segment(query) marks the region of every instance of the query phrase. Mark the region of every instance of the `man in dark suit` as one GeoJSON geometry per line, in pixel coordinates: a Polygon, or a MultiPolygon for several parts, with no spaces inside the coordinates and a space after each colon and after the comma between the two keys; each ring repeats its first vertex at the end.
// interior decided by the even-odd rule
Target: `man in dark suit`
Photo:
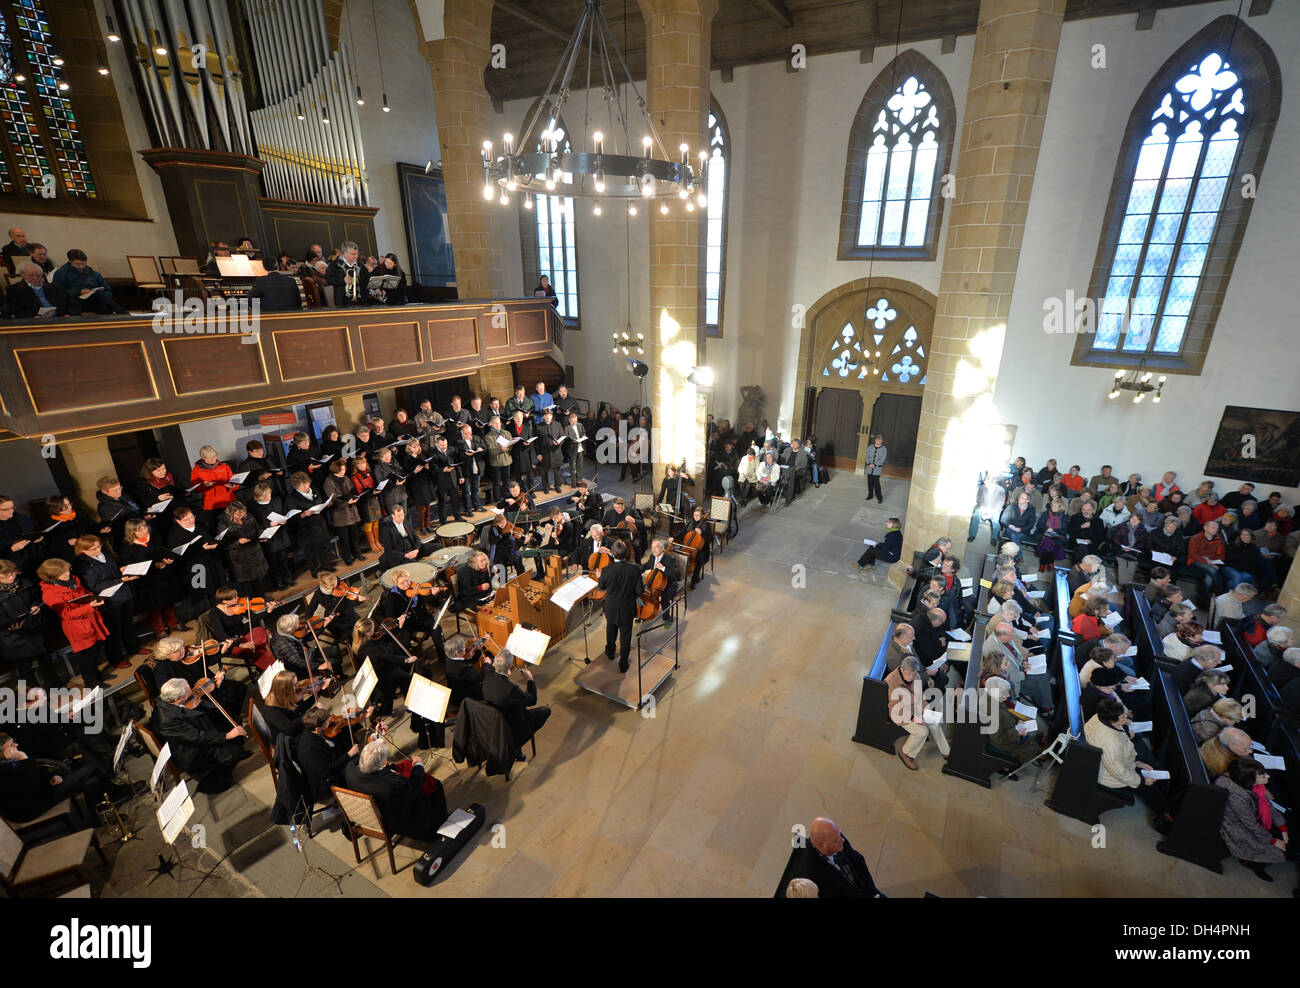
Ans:
{"type": "Polygon", "coordinates": [[[619,644],[619,671],[624,673],[628,672],[633,622],[636,616],[637,600],[643,586],[640,567],[627,559],[628,548],[625,542],[612,542],[609,547],[616,560],[602,569],[597,588],[605,591],[604,608],[606,623],[606,640],[605,655],[610,661],[614,659],[616,640],[619,644]]]}
{"type": "Polygon", "coordinates": [[[493,660],[492,668],[484,670],[482,678],[482,700],[500,711],[508,723],[515,748],[516,760],[522,760],[522,748],[548,720],[551,714],[550,707],[538,706],[537,688],[531,671],[525,667],[519,671],[526,681],[526,690],[513,683],[509,677],[515,659],[510,650],[503,648],[493,660]]]}
{"type": "Polygon", "coordinates": [[[668,603],[675,597],[681,581],[681,571],[675,556],[668,551],[664,539],[656,538],[651,545],[651,555],[642,566],[642,570],[648,574],[656,570],[663,572],[667,580],[667,585],[661,593],[659,601],[663,616],[664,627],[671,627],[672,620],[667,608],[668,603]]]}
{"type": "Polygon", "coordinates": [[[41,308],[55,308],[55,316],[81,315],[81,307],[77,301],[68,297],[61,288],[45,281],[42,270],[35,263],[27,262],[21,266],[22,280],[11,285],[8,290],[5,303],[5,316],[11,318],[27,319],[38,318],[41,308]]]}
{"type": "Polygon", "coordinates": [[[805,878],[816,884],[820,898],[886,898],[875,886],[863,856],[853,849],[836,824],[828,818],[820,817],[812,821],[806,843],[793,849],[774,896],[785,899],[789,882],[795,878],[805,878]]]}
{"type": "Polygon", "coordinates": [[[421,841],[432,841],[448,814],[444,790],[438,780],[426,775],[423,765],[416,763],[407,778],[400,774],[387,763],[387,742],[378,738],[366,745],[356,760],[349,760],[343,770],[344,787],[374,797],[385,829],[391,834],[399,834],[421,841]],[[434,791],[426,795],[422,791],[426,778],[433,784],[434,791]]]}
{"type": "Polygon", "coordinates": [[[176,765],[193,776],[211,770],[200,785],[199,792],[219,793],[233,786],[233,769],[237,763],[252,754],[243,747],[246,733],[243,727],[233,727],[224,733],[213,725],[209,715],[201,710],[189,710],[178,703],[190,691],[190,683],[179,677],[167,680],[159,689],[158,720],[158,734],[161,740],[170,744],[176,765]]]}
{"type": "Polygon", "coordinates": [[[329,263],[325,276],[326,283],[333,287],[334,305],[340,307],[364,305],[370,303],[367,288],[369,273],[364,265],[359,263],[359,250],[357,244],[351,241],[345,241],[340,245],[339,254],[329,263]]]}
{"type": "Polygon", "coordinates": [[[85,761],[64,777],[52,771],[48,762],[33,759],[20,749],[16,740],[8,734],[0,733],[0,814],[10,821],[23,822],[35,819],[63,800],[82,794],[89,807],[106,794],[120,798],[126,792],[112,783],[101,767],[85,761]]]}
{"type": "Polygon", "coordinates": [[[297,284],[294,279],[277,265],[266,274],[253,280],[249,296],[260,301],[260,312],[279,312],[298,311],[303,307],[297,284]]]}

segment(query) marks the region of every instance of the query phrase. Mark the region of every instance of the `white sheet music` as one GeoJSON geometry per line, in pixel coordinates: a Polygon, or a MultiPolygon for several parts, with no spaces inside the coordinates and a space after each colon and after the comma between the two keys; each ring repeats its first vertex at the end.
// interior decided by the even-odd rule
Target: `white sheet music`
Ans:
{"type": "Polygon", "coordinates": [[[1034,600],[1039,600],[1044,598],[1046,594],[1045,590],[1028,591],[1028,598],[1034,600]]]}
{"type": "Polygon", "coordinates": [[[110,598],[116,594],[119,589],[123,586],[123,583],[119,582],[99,592],[98,596],[105,598],[110,598]]]}
{"type": "Polygon", "coordinates": [[[1174,562],[1173,557],[1168,554],[1160,552],[1152,551],[1151,555],[1153,562],[1168,566],[1172,566],[1174,562]]]}
{"type": "Polygon", "coordinates": [[[1014,705],[1014,712],[1018,715],[1028,720],[1034,720],[1038,712],[1037,708],[1018,700],[1014,705]]]}
{"type": "Polygon", "coordinates": [[[227,484],[231,485],[242,485],[249,475],[249,471],[245,471],[232,475],[227,484]]]}
{"type": "Polygon", "coordinates": [[[284,670],[285,667],[281,661],[277,659],[259,676],[258,684],[259,692],[264,700],[268,695],[275,675],[284,670]]]}
{"type": "Polygon", "coordinates": [[[956,641],[963,642],[968,642],[972,640],[970,634],[963,629],[952,629],[945,632],[948,637],[956,641]]]}
{"type": "Polygon", "coordinates": [[[1284,759],[1280,756],[1270,754],[1256,753],[1253,757],[1262,766],[1266,769],[1273,771],[1281,771],[1285,769],[1284,759]]]}
{"type": "Polygon", "coordinates": [[[933,710],[925,707],[922,711],[923,722],[928,725],[937,725],[942,723],[943,717],[942,712],[938,710],[933,710]]]}
{"type": "Polygon", "coordinates": [[[1029,658],[1028,674],[1032,675],[1045,674],[1047,671],[1047,661],[1045,656],[1040,655],[1029,658]]]}
{"type": "Polygon", "coordinates": [[[1143,677],[1138,677],[1135,682],[1127,684],[1130,689],[1134,691],[1145,690],[1150,690],[1150,683],[1143,677]]]}
{"type": "Polygon", "coordinates": [[[407,689],[405,704],[409,711],[436,723],[444,723],[451,696],[450,689],[419,674],[413,674],[407,689]]]}
{"type": "Polygon", "coordinates": [[[1109,628],[1113,630],[1116,626],[1120,624],[1122,617],[1120,613],[1115,611],[1112,611],[1103,618],[1103,623],[1109,628]]]}
{"type": "Polygon", "coordinates": [[[350,691],[355,698],[359,709],[365,709],[371,694],[377,685],[377,676],[368,657],[362,664],[350,686],[350,691]]]}
{"type": "Polygon", "coordinates": [[[869,546],[874,546],[878,544],[877,541],[869,539],[863,539],[863,544],[869,546]]]}
{"type": "Polygon", "coordinates": [[[283,515],[276,512],[269,512],[267,516],[267,520],[280,526],[289,520],[289,516],[283,515]]]}
{"type": "Polygon", "coordinates": [[[167,511],[172,502],[169,498],[168,500],[161,500],[146,509],[146,513],[158,515],[167,511]]]}
{"type": "Polygon", "coordinates": [[[133,721],[127,721],[125,728],[122,731],[113,756],[112,767],[115,773],[120,770],[126,747],[135,730],[135,725],[133,721]]]}
{"type": "Polygon", "coordinates": [[[168,741],[160,751],[150,778],[150,785],[151,789],[156,788],[158,780],[165,766],[171,760],[171,754],[170,745],[168,741]]]}
{"type": "Polygon", "coordinates": [[[471,823],[475,820],[475,816],[462,808],[457,808],[437,831],[438,835],[450,838],[455,838],[471,823]]]}
{"type": "Polygon", "coordinates": [[[121,573],[124,575],[141,576],[148,572],[152,564],[152,560],[145,560],[140,562],[131,564],[122,568],[121,573]]]}
{"type": "Polygon", "coordinates": [[[1130,645],[1130,647],[1123,652],[1118,658],[1129,658],[1137,656],[1137,645],[1130,645]]]}
{"type": "Polygon", "coordinates": [[[1202,635],[1204,642],[1217,645],[1221,645],[1222,641],[1222,636],[1220,632],[1215,631],[1205,630],[1202,635]]]}
{"type": "Polygon", "coordinates": [[[1141,722],[1135,721],[1130,724],[1131,733],[1136,734],[1152,733],[1154,725],[1152,721],[1145,721],[1141,722]]]}
{"type": "Polygon", "coordinates": [[[1170,773],[1166,770],[1141,770],[1140,774],[1145,778],[1157,781],[1170,779],[1170,773]]]}
{"type": "Polygon", "coordinates": [[[259,540],[267,540],[272,538],[279,529],[275,526],[269,526],[259,534],[259,540]]]}
{"type": "Polygon", "coordinates": [[[573,605],[597,586],[597,581],[584,575],[580,575],[563,584],[554,591],[551,598],[551,602],[566,612],[570,611],[573,605]]]}
{"type": "Polygon", "coordinates": [[[525,662],[534,665],[539,663],[550,643],[550,637],[541,632],[524,628],[517,624],[510,634],[505,647],[525,662]]]}

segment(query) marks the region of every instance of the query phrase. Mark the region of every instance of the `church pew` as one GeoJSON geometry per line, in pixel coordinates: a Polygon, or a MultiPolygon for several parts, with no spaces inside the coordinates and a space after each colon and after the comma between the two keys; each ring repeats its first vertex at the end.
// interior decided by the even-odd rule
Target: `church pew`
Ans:
{"type": "Polygon", "coordinates": [[[982,659],[982,645],[987,632],[988,615],[979,614],[974,622],[964,687],[952,705],[956,719],[950,742],[950,754],[942,770],[943,774],[958,777],[986,788],[991,788],[990,778],[994,772],[1006,772],[1015,769],[1018,763],[1014,759],[987,751],[980,721],[977,701],[982,659]]]}
{"type": "Polygon", "coordinates": [[[1245,704],[1250,700],[1254,710],[1253,715],[1238,725],[1255,739],[1267,744],[1267,739],[1273,726],[1275,710],[1280,699],[1277,689],[1269,679],[1266,672],[1235,628],[1225,626],[1222,632],[1222,646],[1226,662],[1233,666],[1231,697],[1245,704]]]}
{"type": "Polygon", "coordinates": [[[1191,862],[1221,874],[1221,862],[1227,853],[1219,834],[1227,797],[1226,790],[1212,785],[1200,753],[1183,700],[1167,669],[1157,666],[1152,680],[1155,756],[1170,773],[1169,788],[1174,806],[1172,829],[1156,846],[1160,852],[1191,862]]]}
{"type": "Polygon", "coordinates": [[[1064,696],[1058,703],[1058,731],[1067,734],[1068,738],[1051,793],[1046,801],[1048,807],[1063,815],[1095,825],[1103,812],[1133,804],[1134,797],[1130,794],[1102,787],[1098,782],[1102,751],[1084,741],[1081,702],[1082,691],[1072,641],[1058,639],[1056,650],[1056,673],[1064,696]]]}
{"type": "Polygon", "coordinates": [[[1132,633],[1133,644],[1138,648],[1134,661],[1134,667],[1138,674],[1151,681],[1156,666],[1162,664],[1169,668],[1172,662],[1164,656],[1162,643],[1141,585],[1135,583],[1128,586],[1125,592],[1125,623],[1132,633]]]}
{"type": "Polygon", "coordinates": [[[1073,644],[1075,637],[1072,631],[1068,610],[1071,596],[1068,584],[1068,568],[1058,566],[1053,569],[1051,582],[1049,591],[1052,595],[1054,626],[1058,639],[1073,644]]]}
{"type": "Polygon", "coordinates": [[[996,558],[993,553],[986,553],[982,564],[978,572],[974,574],[976,582],[973,588],[976,592],[975,609],[977,620],[981,616],[987,616],[987,609],[991,595],[996,558]]]}
{"type": "Polygon", "coordinates": [[[902,728],[893,723],[889,716],[889,689],[884,680],[887,673],[886,662],[895,624],[892,620],[886,627],[884,635],[868,673],[863,677],[856,728],[852,737],[853,741],[875,747],[891,755],[895,754],[896,744],[906,733],[902,728]]]}

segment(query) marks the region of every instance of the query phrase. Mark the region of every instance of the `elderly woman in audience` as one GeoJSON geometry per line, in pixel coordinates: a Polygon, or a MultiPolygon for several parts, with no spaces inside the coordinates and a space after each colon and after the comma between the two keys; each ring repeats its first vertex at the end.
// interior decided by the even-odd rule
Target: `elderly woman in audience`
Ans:
{"type": "Polygon", "coordinates": [[[1022,642],[1024,647],[1030,654],[1041,653],[1045,647],[1045,642],[1041,640],[1038,626],[1032,622],[1025,619],[1023,610],[1020,605],[1013,600],[1005,600],[994,616],[1010,623],[1022,642]]]}
{"type": "Polygon", "coordinates": [[[1124,586],[1134,581],[1138,565],[1144,556],[1147,542],[1146,532],[1139,516],[1126,513],[1124,521],[1116,524],[1111,530],[1111,543],[1115,550],[1119,585],[1124,586]]]}
{"type": "MultiPolygon", "coordinates": [[[[1183,505],[1174,513],[1179,521],[1179,531],[1187,540],[1203,531],[1204,526],[1194,518],[1191,506],[1183,505]]],[[[1227,539],[1226,531],[1227,527],[1235,522],[1235,518],[1229,512],[1219,518],[1221,530],[1226,543],[1227,539]]]]}
{"type": "MultiPolygon", "coordinates": [[[[1273,679],[1275,667],[1283,658],[1286,651],[1295,645],[1294,631],[1288,627],[1277,625],[1270,628],[1261,642],[1253,650],[1254,656],[1269,673],[1273,679]]],[[[1283,678],[1289,678],[1289,674],[1284,669],[1281,673],[1283,678]]],[[[1277,684],[1280,690],[1286,683],[1282,682],[1277,684]]]]}
{"type": "Polygon", "coordinates": [[[1235,760],[1250,755],[1253,751],[1253,742],[1249,734],[1240,728],[1230,727],[1224,729],[1201,745],[1200,756],[1212,781],[1227,772],[1235,760]]]}
{"type": "Polygon", "coordinates": [[[1265,516],[1259,511],[1257,502],[1253,500],[1246,500],[1241,504],[1238,516],[1238,529],[1256,531],[1263,527],[1265,516]]]}
{"type": "Polygon", "coordinates": [[[1226,790],[1228,794],[1219,833],[1231,854],[1264,881],[1273,880],[1266,870],[1267,866],[1295,856],[1288,846],[1289,835],[1284,815],[1271,804],[1267,788],[1269,775],[1255,758],[1246,755],[1233,761],[1226,772],[1215,779],[1215,785],[1226,790]]]}
{"type": "Polygon", "coordinates": [[[1203,526],[1208,522],[1218,520],[1227,510],[1219,501],[1218,495],[1210,490],[1202,502],[1197,504],[1193,509],[1193,517],[1203,526]]]}
{"type": "Polygon", "coordinates": [[[1051,719],[1054,701],[1052,695],[1050,677],[1047,673],[1030,673],[1031,660],[1027,651],[1019,644],[1012,625],[1004,620],[996,618],[991,621],[988,635],[984,640],[982,653],[987,659],[1001,656],[1006,659],[1005,669],[993,672],[1007,679],[1018,697],[1040,709],[1046,718],[1051,719]]]}
{"type": "Polygon", "coordinates": [[[1031,721],[1020,717],[1013,712],[1014,699],[1010,682],[999,676],[989,676],[983,683],[984,697],[980,713],[990,717],[989,724],[997,729],[984,735],[986,747],[995,753],[1003,754],[1022,764],[1036,757],[1043,745],[1030,743],[1031,735],[1035,735],[1038,740],[1043,740],[1046,726],[1041,717],[1031,721]]]}
{"type": "Polygon", "coordinates": [[[1223,730],[1239,724],[1244,718],[1244,712],[1240,703],[1232,698],[1226,697],[1217,700],[1210,706],[1197,713],[1191,720],[1191,727],[1198,743],[1201,744],[1216,736],[1223,730]]]}
{"type": "Polygon", "coordinates": [[[1189,689],[1184,694],[1184,705],[1190,717],[1195,715],[1227,695],[1230,685],[1228,675],[1220,672],[1208,671],[1200,674],[1189,689]]]}
{"type": "Polygon", "coordinates": [[[898,752],[899,758],[909,770],[917,770],[916,756],[920,753],[927,737],[931,738],[945,759],[949,756],[949,745],[940,723],[929,723],[926,718],[927,709],[923,696],[925,673],[920,660],[913,657],[906,657],[897,668],[886,676],[885,682],[889,692],[889,714],[892,721],[908,734],[898,752]]]}
{"type": "Polygon", "coordinates": [[[1118,484],[1111,484],[1108,492],[1102,496],[1099,502],[1100,508],[1100,518],[1109,530],[1126,521],[1131,513],[1125,500],[1119,494],[1118,484]]]}
{"type": "Polygon", "coordinates": [[[1071,629],[1080,644],[1104,637],[1105,626],[1104,619],[1110,612],[1109,603],[1104,596],[1098,597],[1089,596],[1086,600],[1082,612],[1071,621],[1071,629]]]}
{"type": "MultiPolygon", "coordinates": [[[[1110,636],[1087,652],[1089,658],[1079,670],[1080,685],[1085,688],[1090,684],[1091,676],[1097,669],[1104,668],[1121,669],[1121,688],[1129,687],[1138,681],[1138,677],[1127,673],[1118,666],[1118,657],[1127,647],[1121,650],[1110,646],[1117,643],[1112,639],[1118,639],[1122,642],[1127,642],[1122,636],[1110,636]]],[[[1125,688],[1125,692],[1131,691],[1125,688]]]]}
{"type": "Polygon", "coordinates": [[[1182,626],[1195,619],[1195,609],[1188,603],[1175,603],[1170,606],[1164,616],[1157,623],[1157,635],[1162,639],[1174,634],[1182,626]]]}
{"type": "Polygon", "coordinates": [[[1196,621],[1188,619],[1182,622],[1173,632],[1162,639],[1162,647],[1166,658],[1180,663],[1188,659],[1194,649],[1204,644],[1204,627],[1196,621]]]}
{"type": "Polygon", "coordinates": [[[1086,604],[1089,599],[1106,598],[1111,589],[1109,583],[1099,571],[1089,583],[1081,584],[1076,588],[1068,606],[1068,615],[1072,619],[1083,613],[1086,604]]]}
{"type": "Polygon", "coordinates": [[[1048,510],[1040,515],[1037,530],[1039,541],[1037,552],[1039,563],[1039,572],[1048,572],[1066,556],[1069,519],[1066,502],[1061,497],[1051,498],[1048,510]]]}
{"type": "Polygon", "coordinates": [[[1121,484],[1121,493],[1126,497],[1136,496],[1142,489],[1141,475],[1137,473],[1133,473],[1129,475],[1127,480],[1121,484]]]}
{"type": "Polygon", "coordinates": [[[1084,724],[1085,741],[1102,751],[1098,781],[1101,786],[1112,789],[1131,789],[1157,817],[1153,825],[1163,833],[1171,827],[1172,819],[1167,815],[1168,795],[1165,785],[1141,774],[1156,767],[1149,761],[1139,760],[1139,754],[1128,728],[1130,721],[1128,712],[1118,700],[1108,698],[1099,702],[1096,713],[1084,724]]]}

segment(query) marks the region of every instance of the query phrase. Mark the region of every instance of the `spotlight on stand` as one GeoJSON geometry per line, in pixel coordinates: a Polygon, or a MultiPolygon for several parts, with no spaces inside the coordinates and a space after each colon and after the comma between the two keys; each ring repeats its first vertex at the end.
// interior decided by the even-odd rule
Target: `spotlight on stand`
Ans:
{"type": "Polygon", "coordinates": [[[629,357],[625,358],[630,366],[630,370],[636,378],[644,378],[648,375],[649,369],[648,364],[633,358],[629,357]]]}

